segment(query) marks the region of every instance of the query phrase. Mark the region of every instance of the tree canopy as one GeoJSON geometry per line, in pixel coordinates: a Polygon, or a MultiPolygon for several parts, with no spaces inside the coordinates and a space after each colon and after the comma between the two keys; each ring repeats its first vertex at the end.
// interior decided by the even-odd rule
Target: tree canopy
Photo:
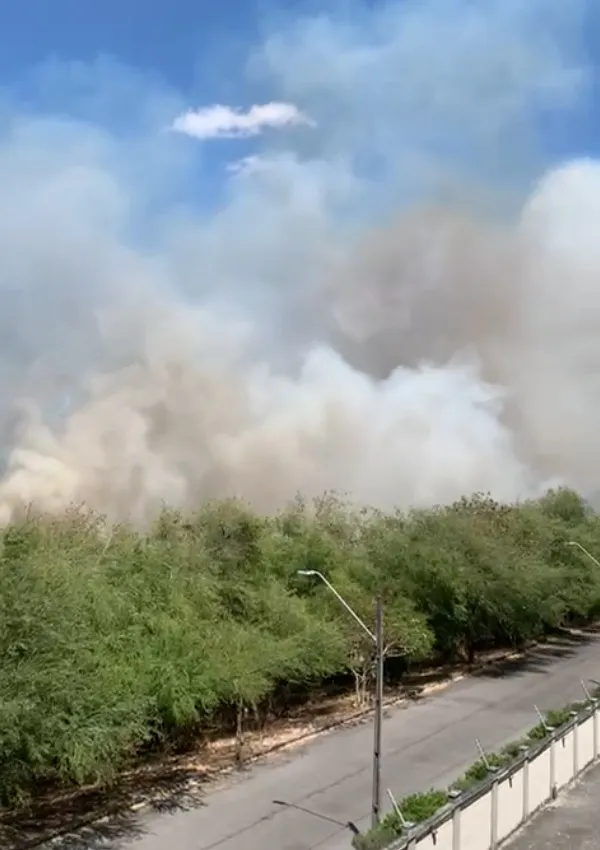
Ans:
{"type": "Polygon", "coordinates": [[[330,495],[310,504],[299,499],[275,516],[263,517],[236,500],[206,504],[187,517],[166,509],[151,528],[141,531],[125,525],[106,530],[102,518],[75,511],[63,517],[29,517],[2,530],[0,545],[0,799],[9,804],[27,795],[40,780],[63,784],[109,781],[143,749],[186,736],[192,741],[207,730],[231,731],[246,710],[265,715],[295,687],[309,694],[334,677],[348,677],[360,701],[366,700],[373,667],[372,642],[323,583],[298,571],[319,570],[372,629],[377,596],[383,598],[385,643],[390,655],[402,655],[408,663],[469,658],[480,648],[521,645],[555,628],[592,619],[600,609],[600,569],[572,541],[600,553],[600,519],[575,492],[558,489],[538,500],[505,506],[481,494],[426,511],[384,513],[356,508],[330,495]]]}

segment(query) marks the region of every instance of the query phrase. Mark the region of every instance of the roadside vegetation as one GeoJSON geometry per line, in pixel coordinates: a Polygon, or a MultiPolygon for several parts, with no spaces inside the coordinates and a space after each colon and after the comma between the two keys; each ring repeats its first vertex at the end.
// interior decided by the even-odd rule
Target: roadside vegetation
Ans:
{"type": "Polygon", "coordinates": [[[376,595],[384,597],[387,676],[398,679],[416,665],[472,659],[479,649],[521,646],[559,627],[589,622],[600,611],[600,569],[569,541],[576,540],[592,552],[600,552],[600,520],[574,492],[560,489],[535,502],[504,506],[479,495],[433,510],[386,514],[357,509],[330,495],[310,505],[299,500],[275,517],[261,517],[236,500],[210,504],[187,516],[166,510],[145,533],[124,525],[107,532],[101,518],[75,511],[61,518],[27,516],[2,532],[0,554],[0,803],[9,806],[24,801],[34,788],[112,782],[119,771],[152,749],[192,747],[206,735],[237,733],[242,758],[244,729],[251,723],[265,723],[335,680],[355,689],[357,702],[367,700],[372,676],[372,645],[319,579],[298,574],[299,569],[321,571],[365,621],[372,622],[376,595]]]}

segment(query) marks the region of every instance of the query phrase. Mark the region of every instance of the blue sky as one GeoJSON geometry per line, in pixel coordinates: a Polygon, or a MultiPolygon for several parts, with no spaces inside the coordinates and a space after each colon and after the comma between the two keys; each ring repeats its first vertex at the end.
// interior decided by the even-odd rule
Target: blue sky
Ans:
{"type": "Polygon", "coordinates": [[[225,32],[228,38],[245,42],[256,36],[259,17],[256,3],[226,0],[217,4],[206,2],[195,3],[188,0],[175,4],[160,0],[150,3],[139,0],[129,0],[125,3],[109,0],[103,3],[95,3],[90,0],[59,0],[49,3],[44,0],[25,0],[25,2],[7,4],[3,14],[2,54],[0,61],[3,76],[12,76],[51,56],[72,60],[88,61],[100,53],[113,55],[123,62],[144,70],[159,71],[172,85],[188,89],[194,85],[199,59],[205,51],[212,49],[215,37],[220,40],[225,32]]]}
{"type": "MultiPolygon", "coordinates": [[[[225,0],[219,4],[130,0],[93,3],[88,0],[23,0],[5,5],[0,38],[0,82],[20,96],[22,103],[42,111],[88,118],[117,133],[131,131],[141,112],[140,98],[153,111],[151,121],[168,120],[169,106],[205,107],[215,102],[247,108],[254,102],[280,100],[287,90],[307,103],[322,98],[317,107],[344,107],[349,93],[326,85],[301,86],[302,61],[310,61],[310,47],[295,42],[297,69],[283,69],[284,57],[272,49],[273,42],[307,38],[311,29],[328,20],[329,32],[325,34],[331,67],[338,71],[342,62],[352,63],[348,35],[353,28],[364,31],[364,46],[386,40],[376,21],[387,17],[396,21],[407,11],[427,23],[422,58],[423,65],[432,61],[427,51],[451,52],[444,42],[449,28],[436,25],[433,9],[446,7],[456,19],[453,35],[461,30],[461,21],[480,5],[472,2],[422,3],[424,11],[415,13],[414,0],[327,3],[286,0],[282,2],[225,0]],[[271,67],[252,68],[252,60],[271,49],[271,67]]],[[[503,5],[494,0],[487,5],[487,26],[482,26],[480,39],[496,38],[497,20],[519,40],[528,25],[552,30],[546,18],[558,18],[549,37],[556,39],[561,50],[594,71],[600,50],[600,5],[596,0],[507,2],[503,5]],[[519,6],[530,7],[530,13],[515,11],[519,6]]],[[[586,91],[567,115],[563,108],[551,108],[538,120],[537,159],[542,151],[550,158],[595,151],[600,103],[593,73],[586,91]]],[[[204,181],[211,198],[222,188],[223,163],[256,152],[256,138],[251,145],[245,142],[199,145],[195,163],[188,164],[204,181]]],[[[369,165],[377,174],[379,152],[354,139],[354,149],[344,152],[369,165]]],[[[384,69],[372,65],[372,86],[365,86],[363,107],[366,113],[378,71],[385,86],[394,85],[387,75],[394,70],[393,54],[384,69]]],[[[390,123],[383,108],[383,98],[378,98],[379,117],[375,132],[387,133],[390,123]]],[[[397,62],[398,71],[414,73],[415,59],[407,56],[397,62]]],[[[284,133],[276,141],[271,134],[265,144],[282,144],[284,133]]],[[[440,127],[434,126],[435,144],[441,145],[440,127]]],[[[361,107],[358,90],[353,108],[356,114],[361,107]]],[[[311,140],[303,137],[299,143],[310,148],[311,140]]],[[[412,81],[406,77],[396,85],[411,85],[412,81]]],[[[464,138],[447,144],[466,146],[464,138]]],[[[361,36],[352,35],[358,49],[361,36]]],[[[349,83],[340,76],[340,86],[349,83]]]]}
{"type": "Polygon", "coordinates": [[[300,310],[294,296],[312,277],[322,275],[335,240],[394,215],[418,199],[474,196],[482,189],[502,196],[511,210],[549,165],[568,156],[597,153],[598,141],[599,0],[410,0],[274,3],[225,0],[219,4],[130,0],[24,0],[5,4],[0,32],[0,167],[5,209],[0,208],[0,246],[17,271],[0,273],[12,286],[32,292],[41,284],[22,254],[38,245],[45,289],[49,267],[80,313],[82,294],[73,284],[92,257],[104,274],[86,274],[86,299],[94,304],[114,292],[118,256],[139,249],[160,257],[160,274],[153,266],[153,284],[176,289],[197,300],[227,292],[230,303],[258,305],[267,324],[281,309],[300,310]],[[215,104],[238,120],[237,133],[215,127],[215,104]],[[15,220],[35,223],[37,231],[14,235],[15,220]]]}

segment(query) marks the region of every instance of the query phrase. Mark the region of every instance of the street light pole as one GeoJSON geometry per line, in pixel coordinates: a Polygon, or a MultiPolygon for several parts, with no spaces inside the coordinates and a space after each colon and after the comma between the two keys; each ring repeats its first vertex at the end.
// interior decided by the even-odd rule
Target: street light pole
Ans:
{"type": "Polygon", "coordinates": [[[376,681],[374,731],[373,764],[372,809],[372,828],[376,828],[380,821],[381,789],[381,753],[382,731],[383,695],[384,663],[383,626],[383,606],[381,598],[378,597],[376,611],[376,681]]]}
{"type": "Polygon", "coordinates": [[[374,634],[321,572],[314,570],[299,570],[298,575],[318,577],[328,588],[369,637],[375,646],[376,677],[374,727],[373,762],[372,803],[372,828],[376,828],[380,821],[381,799],[381,753],[382,731],[384,666],[383,605],[381,598],[377,599],[376,616],[376,629],[374,634]]]}
{"type": "Polygon", "coordinates": [[[587,557],[591,560],[600,568],[600,561],[593,555],[581,544],[577,541],[568,541],[566,545],[580,549],[587,557]]]}

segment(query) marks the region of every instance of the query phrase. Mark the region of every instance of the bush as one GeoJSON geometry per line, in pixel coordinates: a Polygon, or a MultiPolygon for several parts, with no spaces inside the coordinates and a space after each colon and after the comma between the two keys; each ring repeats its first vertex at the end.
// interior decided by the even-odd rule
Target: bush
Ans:
{"type": "Polygon", "coordinates": [[[109,783],[148,748],[186,746],[209,734],[236,733],[241,745],[249,717],[262,724],[300,694],[308,698],[332,679],[354,684],[357,701],[366,702],[373,679],[373,643],[318,578],[298,574],[298,570],[322,572],[368,625],[373,622],[375,597],[383,597],[387,654],[403,658],[397,669],[434,660],[471,660],[477,650],[489,647],[518,647],[561,626],[583,622],[600,610],[600,575],[595,563],[567,544],[574,538],[592,551],[600,551],[600,520],[574,492],[555,490],[540,500],[505,506],[479,494],[449,506],[406,513],[359,510],[330,495],[310,504],[299,499],[276,516],[261,517],[236,499],[206,504],[189,516],[166,510],[144,531],[124,525],[108,530],[102,518],[76,510],[63,517],[26,517],[2,531],[0,547],[0,801],[13,805],[42,784],[109,783]]]}

